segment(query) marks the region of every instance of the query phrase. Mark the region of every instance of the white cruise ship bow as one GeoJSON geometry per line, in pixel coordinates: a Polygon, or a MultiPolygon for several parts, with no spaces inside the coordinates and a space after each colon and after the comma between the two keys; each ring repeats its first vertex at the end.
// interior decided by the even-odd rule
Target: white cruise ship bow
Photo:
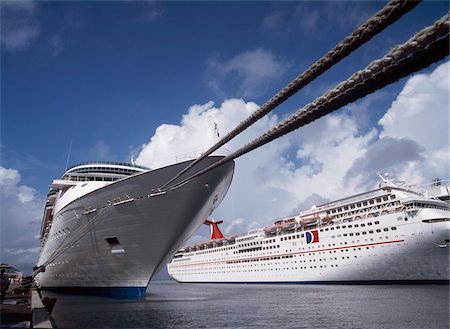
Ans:
{"type": "MultiPolygon", "coordinates": [[[[79,293],[102,294],[125,297],[136,297],[143,296],[150,280],[166,263],[186,240],[190,237],[221,202],[230,186],[234,170],[234,161],[228,162],[205,174],[176,188],[162,191],[157,189],[188,165],[189,161],[153,170],[131,164],[96,162],[77,165],[67,170],[61,179],[54,180],[48,198],[41,229],[41,251],[38,263],[36,281],[41,288],[79,293]]],[[[211,156],[202,160],[195,168],[185,173],[174,182],[181,181],[196,170],[200,170],[223,158],[219,156],[211,156]]]]}

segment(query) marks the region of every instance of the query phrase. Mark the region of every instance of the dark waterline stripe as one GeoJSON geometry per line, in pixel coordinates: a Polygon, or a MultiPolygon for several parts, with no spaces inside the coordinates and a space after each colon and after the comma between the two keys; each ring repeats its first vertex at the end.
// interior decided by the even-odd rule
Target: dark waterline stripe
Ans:
{"type": "Polygon", "coordinates": [[[43,287],[42,290],[46,291],[50,291],[67,294],[80,295],[93,295],[109,297],[117,298],[132,299],[144,298],[146,291],[146,287],[43,287]]]}
{"type": "Polygon", "coordinates": [[[181,283],[202,284],[262,284],[266,285],[293,284],[297,285],[300,284],[311,284],[318,285],[322,284],[331,285],[392,285],[396,284],[403,285],[414,285],[418,284],[437,285],[450,285],[450,280],[359,280],[357,281],[272,281],[274,282],[266,281],[242,281],[226,282],[222,281],[212,282],[199,282],[189,281],[177,282],[181,283]]]}

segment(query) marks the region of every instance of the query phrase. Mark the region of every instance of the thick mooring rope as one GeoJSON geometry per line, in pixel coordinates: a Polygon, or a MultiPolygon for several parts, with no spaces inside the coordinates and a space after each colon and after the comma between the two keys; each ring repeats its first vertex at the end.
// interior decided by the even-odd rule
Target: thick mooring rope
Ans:
{"type": "Polygon", "coordinates": [[[264,104],[256,111],[243,121],[219,141],[161,187],[163,189],[202,160],[235,137],[281,104],[297,92],[341,60],[346,57],[361,46],[412,9],[421,1],[419,0],[392,0],[373,16],[321,58],[317,61],[264,104]]]}
{"type": "Polygon", "coordinates": [[[348,104],[396,81],[436,62],[449,55],[449,13],[433,25],[422,30],[404,44],[394,48],[382,58],[372,62],[363,70],[357,72],[348,79],[293,114],[285,120],[254,140],[235,152],[182,181],[172,188],[176,188],[228,161],[232,160],[268,143],[325,115],[335,111],[348,104]]]}

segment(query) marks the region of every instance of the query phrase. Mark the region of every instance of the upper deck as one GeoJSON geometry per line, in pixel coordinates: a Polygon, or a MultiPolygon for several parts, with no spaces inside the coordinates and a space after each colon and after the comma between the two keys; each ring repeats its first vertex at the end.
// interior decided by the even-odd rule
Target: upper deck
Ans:
{"type": "Polygon", "coordinates": [[[80,163],[70,167],[66,170],[61,179],[56,179],[52,181],[51,188],[48,194],[43,216],[41,227],[41,241],[44,243],[51,227],[54,212],[61,208],[68,203],[84,194],[88,193],[109,184],[114,181],[130,176],[151,170],[150,169],[140,165],[118,162],[93,161],[80,163]],[[79,183],[77,182],[91,182],[93,183],[79,183]],[[82,189],[76,187],[81,184],[82,189]]]}
{"type": "Polygon", "coordinates": [[[140,165],[117,162],[112,162],[97,161],[93,162],[86,162],[77,164],[67,169],[62,178],[63,180],[76,181],[113,181],[121,178],[150,170],[149,168],[140,165]]]}
{"type": "MultiPolygon", "coordinates": [[[[275,221],[274,225],[259,229],[250,230],[247,235],[219,240],[213,240],[186,247],[177,253],[177,258],[192,252],[209,253],[207,250],[236,244],[238,247],[242,243],[275,237],[295,232],[299,232],[349,222],[366,220],[389,214],[398,213],[403,211],[411,213],[426,208],[433,208],[448,211],[450,206],[442,196],[448,196],[448,187],[446,187],[447,195],[440,190],[432,195],[428,191],[419,192],[410,188],[398,186],[389,181],[381,184],[378,189],[373,190],[319,205],[299,213],[299,215],[282,218],[275,221]]],[[[442,185],[432,185],[436,188],[442,185]]]]}

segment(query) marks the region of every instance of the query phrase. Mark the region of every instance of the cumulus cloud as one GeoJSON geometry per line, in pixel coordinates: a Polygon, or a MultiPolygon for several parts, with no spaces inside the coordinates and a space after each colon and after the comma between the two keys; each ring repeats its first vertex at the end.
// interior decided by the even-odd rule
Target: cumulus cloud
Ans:
{"type": "Polygon", "coordinates": [[[412,162],[402,168],[404,170],[402,179],[415,176],[417,184],[425,183],[436,177],[448,178],[450,165],[450,145],[449,128],[450,124],[449,113],[449,100],[450,86],[449,79],[450,61],[440,65],[431,73],[418,74],[410,78],[406,83],[403,89],[386,113],[379,121],[381,127],[380,138],[389,137],[400,139],[409,139],[424,149],[423,156],[425,160],[412,162]]]}
{"type": "MultiPolygon", "coordinates": [[[[142,145],[142,149],[136,159],[136,162],[153,168],[157,168],[181,159],[192,157],[199,154],[214,144],[218,139],[215,133],[215,124],[217,124],[219,134],[224,135],[236,126],[237,123],[241,121],[255,111],[258,107],[255,103],[251,102],[246,103],[240,99],[230,99],[223,102],[219,108],[215,107],[213,102],[209,102],[201,105],[194,105],[189,108],[187,114],[183,115],[180,125],[173,125],[163,124],[157,128],[149,143],[142,145]]],[[[276,121],[276,117],[268,117],[222,148],[222,152],[227,150],[229,151],[239,143],[250,140],[250,137],[254,136],[265,127],[276,121]]]]}
{"type": "MultiPolygon", "coordinates": [[[[381,103],[378,96],[357,102],[343,110],[315,121],[299,130],[272,142],[236,160],[235,176],[227,196],[213,215],[215,219],[224,219],[223,232],[228,235],[241,234],[252,228],[265,226],[278,218],[291,215],[317,204],[375,188],[378,182],[377,173],[389,172],[395,175],[398,179],[413,183],[425,183],[436,177],[448,178],[449,159],[448,148],[448,83],[447,72],[449,63],[444,63],[431,73],[423,74],[410,78],[397,98],[390,106],[385,104],[387,110],[376,126],[372,116],[371,124],[363,117],[371,115],[370,108],[376,102],[378,107],[381,103]],[[429,129],[434,123],[438,129],[429,129]],[[413,98],[414,102],[406,101],[413,98]]],[[[190,107],[178,125],[161,125],[147,144],[143,144],[137,162],[154,168],[176,161],[176,154],[199,152],[208,148],[214,143],[214,121],[218,124],[220,130],[223,135],[258,108],[256,104],[238,99],[228,99],[218,106],[211,102],[190,107]]],[[[272,127],[279,119],[272,114],[261,120],[237,138],[224,147],[233,151],[272,127]]],[[[208,239],[210,233],[204,228],[199,230],[194,238],[195,242],[208,239]]]]}
{"type": "MultiPolygon", "coordinates": [[[[224,231],[228,234],[244,233],[248,229],[267,224],[279,217],[286,216],[304,200],[320,190],[320,195],[341,197],[343,183],[342,179],[346,172],[374,137],[374,133],[363,136],[357,136],[358,130],[354,122],[346,114],[332,116],[319,120],[288,138],[281,138],[251,153],[236,160],[235,177],[226,198],[214,214],[216,218],[225,220],[224,231]],[[294,148],[293,159],[289,159],[294,148]]],[[[209,148],[214,143],[213,125],[215,121],[223,134],[229,131],[237,124],[256,110],[257,104],[237,99],[231,99],[223,102],[220,107],[215,107],[213,103],[192,106],[182,118],[180,125],[161,125],[156,131],[149,143],[143,145],[136,162],[154,168],[176,161],[176,154],[191,153],[209,148]]],[[[233,151],[264,132],[277,122],[277,115],[268,115],[234,140],[225,145],[226,149],[233,151]]]]}
{"type": "Polygon", "coordinates": [[[36,190],[25,185],[20,185],[21,176],[17,170],[6,168],[0,166],[0,222],[1,226],[0,253],[1,262],[9,264],[27,273],[31,273],[33,266],[37,264],[40,243],[38,238],[45,199],[41,196],[39,196],[36,190]]]}
{"type": "Polygon", "coordinates": [[[380,137],[388,136],[400,138],[402,137],[411,139],[429,150],[438,150],[449,147],[449,140],[436,133],[438,131],[447,132],[449,125],[449,75],[450,63],[446,62],[438,67],[430,74],[418,74],[409,79],[406,83],[405,86],[384,116],[378,121],[382,128],[380,137]]]}
{"type": "Polygon", "coordinates": [[[382,173],[386,172],[392,174],[399,179],[412,184],[421,185],[429,182],[434,178],[441,178],[448,179],[450,175],[449,127],[449,70],[450,64],[447,62],[438,66],[433,72],[417,74],[407,80],[402,90],[378,122],[380,127],[378,139],[366,149],[363,155],[356,160],[346,175],[346,179],[358,185],[357,181],[374,183],[375,177],[368,174],[375,172],[382,173]]]}
{"type": "MultiPolygon", "coordinates": [[[[183,117],[179,125],[160,125],[148,143],[143,145],[140,153],[136,159],[137,163],[153,168],[160,167],[196,154],[197,156],[214,144],[214,122],[218,126],[220,134],[224,135],[237,125],[241,121],[257,109],[257,104],[250,102],[245,102],[240,99],[231,99],[223,102],[220,107],[215,107],[213,102],[205,104],[192,106],[183,117]]],[[[214,215],[218,218],[231,219],[242,218],[247,219],[247,224],[254,220],[261,219],[269,220],[281,211],[277,208],[284,205],[291,198],[287,193],[272,185],[264,178],[270,176],[278,170],[284,170],[282,165],[276,164],[287,162],[281,155],[282,150],[289,147],[289,140],[279,140],[237,160],[235,176],[229,192],[219,211],[214,215]],[[267,200],[267,205],[273,205],[270,209],[253,207],[259,200],[267,200]]],[[[264,118],[219,150],[220,155],[237,149],[275,124],[277,120],[276,115],[270,115],[264,118]]]]}
{"type": "Polygon", "coordinates": [[[36,14],[38,9],[38,5],[36,1],[16,0],[13,1],[8,0],[0,2],[1,16],[0,22],[1,26],[1,44],[6,50],[14,52],[28,48],[37,38],[40,33],[40,25],[37,19],[36,14]]]}
{"type": "Polygon", "coordinates": [[[363,184],[359,189],[366,187],[368,183],[374,187],[378,178],[373,173],[388,173],[396,177],[403,176],[403,168],[416,162],[423,162],[425,159],[423,155],[424,149],[418,145],[415,141],[409,139],[403,138],[382,137],[374,143],[368,147],[363,156],[355,160],[352,166],[346,173],[345,178],[345,182],[359,181],[358,185],[363,184]]]}
{"type": "Polygon", "coordinates": [[[352,165],[355,160],[362,155],[365,149],[373,142],[377,135],[376,130],[372,129],[366,134],[360,134],[359,129],[353,117],[347,113],[342,113],[330,115],[307,126],[295,133],[292,137],[297,144],[298,148],[296,155],[299,162],[297,166],[293,171],[294,176],[293,178],[295,183],[289,188],[300,197],[307,196],[317,193],[327,198],[334,198],[342,196],[342,193],[347,193],[351,192],[343,189],[345,184],[344,177],[346,173],[352,165]],[[301,192],[294,187],[297,186],[302,186],[301,192]]]}
{"type": "Polygon", "coordinates": [[[256,97],[266,92],[268,87],[276,80],[280,79],[289,67],[290,64],[279,59],[271,52],[261,48],[244,52],[235,56],[228,60],[221,60],[218,58],[210,59],[208,65],[208,75],[207,82],[209,87],[215,92],[221,96],[226,96],[230,94],[237,95],[246,98],[256,97]]]}

